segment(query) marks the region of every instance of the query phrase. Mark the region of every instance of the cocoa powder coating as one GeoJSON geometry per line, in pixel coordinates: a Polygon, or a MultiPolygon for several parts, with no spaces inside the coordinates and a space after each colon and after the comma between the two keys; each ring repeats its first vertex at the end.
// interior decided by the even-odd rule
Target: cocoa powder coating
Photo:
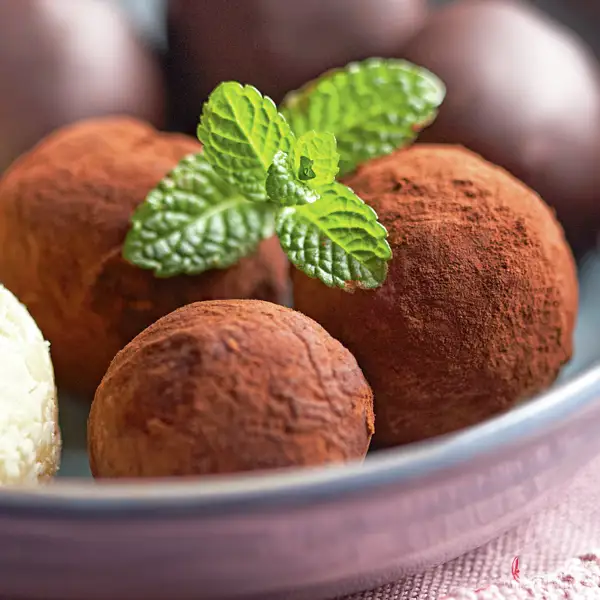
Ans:
{"type": "Polygon", "coordinates": [[[186,306],[166,316],[140,334],[115,357],[95,395],[88,423],[88,445],[91,469],[95,477],[157,477],[214,474],[295,466],[305,466],[359,459],[365,456],[373,430],[372,392],[353,356],[318,324],[298,312],[266,302],[243,300],[202,302],[186,306]]]}
{"type": "Polygon", "coordinates": [[[130,265],[122,257],[122,246],[134,209],[167,172],[185,155],[199,151],[201,147],[194,139],[181,135],[160,133],[148,125],[130,118],[103,118],[81,122],[57,131],[16,162],[0,181],[0,280],[24,302],[50,343],[58,384],[75,391],[93,394],[114,355],[147,326],[180,306],[204,299],[255,298],[277,302],[284,302],[287,278],[286,260],[276,239],[266,240],[254,255],[244,259],[230,269],[207,272],[199,276],[158,279],[152,273],[130,265]]]}
{"type": "Polygon", "coordinates": [[[578,294],[575,264],[561,228],[550,209],[533,191],[504,171],[467,150],[453,146],[418,145],[366,164],[344,181],[377,212],[388,231],[393,253],[387,282],[375,291],[358,291],[353,294],[328,288],[294,270],[295,307],[321,324],[354,353],[374,391],[378,427],[375,442],[385,446],[408,443],[466,427],[501,412],[550,385],[571,355],[578,294]]]}

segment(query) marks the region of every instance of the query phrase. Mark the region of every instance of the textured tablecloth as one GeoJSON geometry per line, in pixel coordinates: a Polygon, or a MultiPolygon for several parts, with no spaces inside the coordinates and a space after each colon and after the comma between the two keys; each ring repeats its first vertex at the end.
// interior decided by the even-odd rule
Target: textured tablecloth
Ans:
{"type": "Polygon", "coordinates": [[[342,600],[437,600],[445,596],[459,600],[517,600],[527,598],[550,600],[554,598],[600,598],[600,564],[596,559],[584,561],[574,559],[600,550],[600,457],[594,461],[574,479],[561,503],[551,507],[494,541],[449,563],[372,591],[346,597],[342,600]],[[522,585],[520,589],[514,580],[512,571],[515,557],[518,557],[519,578],[522,585]],[[577,583],[582,579],[582,573],[596,585],[583,586],[577,583]],[[544,580],[555,582],[550,593],[540,584],[544,580]],[[478,593],[459,591],[461,587],[470,590],[489,588],[478,593]],[[488,588],[493,583],[504,583],[504,587],[488,588]],[[567,596],[561,586],[572,589],[567,596]],[[585,590],[586,596],[581,595],[581,589],[585,590]],[[560,569],[566,569],[561,576],[560,569]]]}
{"type": "Polygon", "coordinates": [[[523,579],[515,574],[512,582],[488,586],[475,590],[462,589],[451,595],[443,598],[450,600],[524,600],[533,598],[543,600],[572,600],[594,599],[600,597],[600,559],[597,553],[590,553],[571,561],[560,571],[547,575],[523,579]]]}

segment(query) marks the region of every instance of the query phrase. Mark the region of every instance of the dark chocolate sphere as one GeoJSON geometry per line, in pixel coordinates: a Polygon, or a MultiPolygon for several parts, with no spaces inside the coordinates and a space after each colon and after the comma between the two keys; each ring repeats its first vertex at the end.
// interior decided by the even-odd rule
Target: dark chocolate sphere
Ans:
{"type": "Polygon", "coordinates": [[[159,125],[162,121],[163,101],[159,69],[149,51],[137,40],[120,11],[111,3],[94,0],[9,0],[0,2],[0,145],[0,172],[17,157],[55,128],[86,117],[117,113],[133,115],[159,125]]]}
{"type": "Polygon", "coordinates": [[[590,51],[576,36],[532,7],[507,0],[464,0],[452,4],[436,13],[421,32],[410,42],[405,53],[406,58],[429,68],[444,80],[449,91],[436,122],[422,134],[420,140],[462,144],[476,151],[492,162],[503,166],[534,189],[555,208],[574,249],[579,252],[591,245],[600,224],[600,90],[598,66],[590,51]]]}
{"type": "Polygon", "coordinates": [[[170,67],[172,72],[172,106],[175,127],[191,131],[196,125],[203,101],[219,82],[230,79],[252,84],[278,102],[284,94],[331,68],[342,66],[351,61],[372,56],[394,56],[404,44],[421,26],[426,14],[427,0],[229,0],[222,2],[211,0],[171,0],[169,14],[170,67]]]}

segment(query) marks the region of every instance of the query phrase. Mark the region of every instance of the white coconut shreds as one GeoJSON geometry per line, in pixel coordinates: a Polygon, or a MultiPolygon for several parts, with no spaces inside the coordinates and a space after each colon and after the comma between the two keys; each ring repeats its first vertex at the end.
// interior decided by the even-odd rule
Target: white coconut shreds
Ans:
{"type": "Polygon", "coordinates": [[[0,485],[13,484],[30,484],[50,478],[54,475],[58,467],[60,452],[60,439],[55,382],[48,346],[36,324],[24,306],[5,288],[0,284],[0,485]]]}

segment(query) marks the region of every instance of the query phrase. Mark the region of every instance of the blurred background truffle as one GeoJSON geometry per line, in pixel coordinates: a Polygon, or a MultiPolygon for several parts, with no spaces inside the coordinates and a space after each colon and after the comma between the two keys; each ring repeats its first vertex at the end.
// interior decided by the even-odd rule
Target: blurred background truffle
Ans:
{"type": "Polygon", "coordinates": [[[428,21],[426,26],[409,44],[404,54],[406,58],[431,69],[444,80],[448,87],[448,96],[436,122],[422,134],[419,140],[463,144],[491,161],[506,168],[533,188],[556,209],[574,249],[579,253],[592,245],[600,222],[600,85],[598,66],[591,52],[575,34],[533,7],[521,2],[506,0],[460,0],[440,9],[428,21]]]}
{"type": "Polygon", "coordinates": [[[406,41],[421,27],[426,15],[427,0],[304,0],[300,1],[272,0],[170,0],[169,5],[169,35],[170,57],[168,61],[172,90],[173,127],[190,132],[195,130],[202,103],[215,86],[222,81],[232,79],[252,84],[278,102],[284,94],[329,69],[372,56],[396,56],[406,41]]]}
{"type": "Polygon", "coordinates": [[[86,117],[118,113],[136,116],[158,125],[162,124],[163,102],[160,69],[150,52],[134,34],[118,3],[93,0],[2,0],[0,4],[0,89],[4,90],[0,98],[0,173],[19,155],[55,128],[86,117]]]}
{"type": "Polygon", "coordinates": [[[600,55],[600,5],[591,0],[345,0],[288,2],[277,0],[24,0],[0,2],[0,85],[11,92],[0,99],[0,171],[54,128],[86,117],[126,113],[172,130],[193,133],[206,95],[222,78],[251,82],[277,101],[288,91],[329,68],[374,55],[404,57],[432,68],[448,83],[449,97],[436,124],[423,135],[422,141],[462,143],[512,171],[556,207],[571,244],[580,255],[593,244],[600,223],[600,103],[598,63],[584,40],[600,55]],[[166,116],[158,55],[162,56],[168,95],[166,116]]]}

